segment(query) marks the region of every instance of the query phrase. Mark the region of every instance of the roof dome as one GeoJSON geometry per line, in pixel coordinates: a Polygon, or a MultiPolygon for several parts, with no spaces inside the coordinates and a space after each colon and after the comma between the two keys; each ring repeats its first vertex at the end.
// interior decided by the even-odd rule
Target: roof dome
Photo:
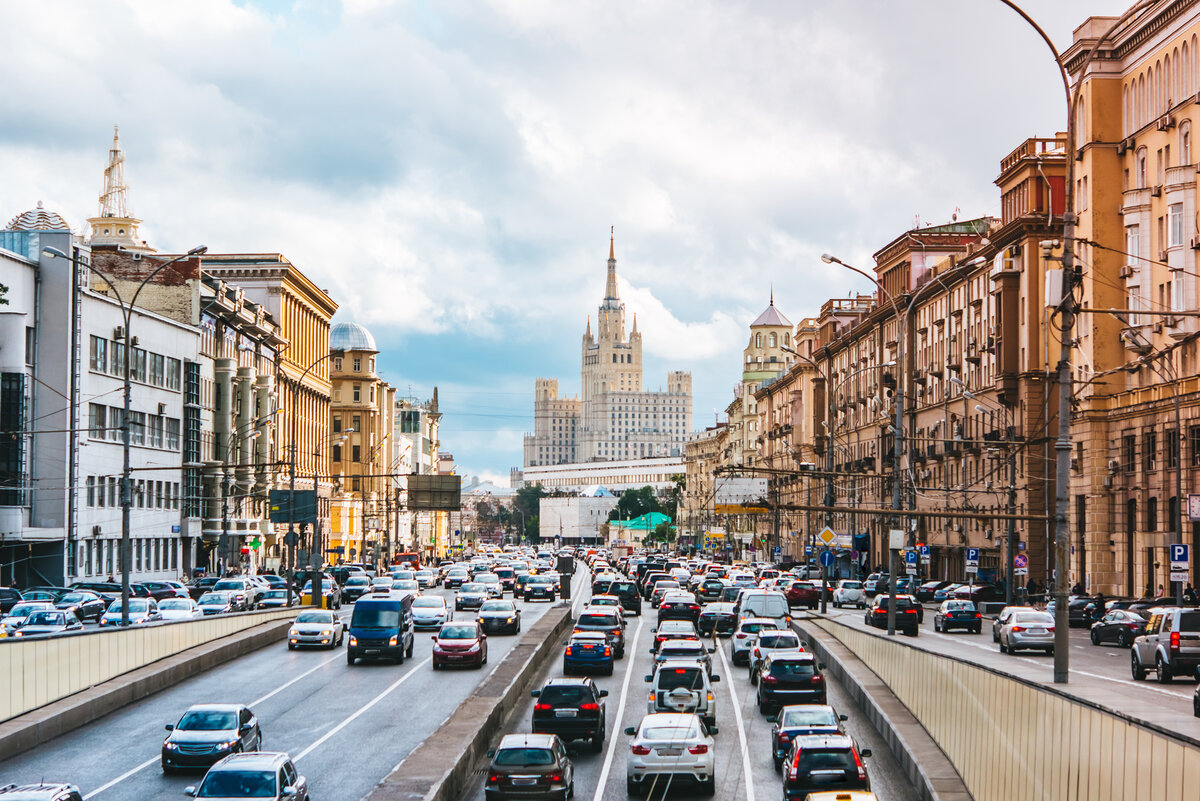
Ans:
{"type": "Polygon", "coordinates": [[[751,327],[758,327],[762,326],[771,327],[791,327],[791,323],[773,304],[773,299],[771,304],[751,325],[751,327]]]}
{"type": "Polygon", "coordinates": [[[7,226],[6,230],[19,230],[70,231],[71,227],[62,216],[55,212],[45,209],[42,202],[38,201],[36,208],[24,212],[14,217],[7,226]]]}
{"type": "Polygon", "coordinates": [[[344,322],[333,325],[330,332],[330,349],[348,351],[367,351],[378,352],[375,340],[371,333],[362,325],[351,322],[344,322]]]}

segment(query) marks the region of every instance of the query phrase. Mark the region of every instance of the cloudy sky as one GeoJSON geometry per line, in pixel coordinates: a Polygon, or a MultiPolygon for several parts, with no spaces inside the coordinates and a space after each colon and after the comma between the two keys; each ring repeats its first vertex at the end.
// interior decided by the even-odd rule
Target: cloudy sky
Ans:
{"type": "MultiPolygon", "coordinates": [[[[819,262],[825,250],[866,268],[871,253],[905,229],[999,212],[995,179],[1000,159],[1025,138],[1063,128],[1063,93],[1045,44],[1000,0],[661,0],[634,2],[599,0],[40,0],[0,3],[0,71],[10,79],[0,98],[0,216],[6,219],[42,200],[80,229],[95,209],[113,125],[120,124],[132,206],[151,245],[172,252],[205,243],[212,252],[281,251],[341,303],[338,319],[365,323],[379,340],[383,374],[404,394],[426,399],[437,385],[445,414],[443,441],[462,473],[502,478],[521,460],[521,435],[530,428],[534,377],[558,377],[565,393],[578,393],[580,335],[603,294],[609,227],[615,225],[622,295],[644,334],[647,388],[658,388],[671,368],[695,373],[695,423],[709,424],[731,399],[749,323],[764,307],[773,283],[777,305],[794,321],[816,312],[823,298],[869,288],[862,280],[819,262]]],[[[1130,0],[1027,0],[1022,4],[1063,49],[1087,15],[1120,14],[1130,0]]]]}

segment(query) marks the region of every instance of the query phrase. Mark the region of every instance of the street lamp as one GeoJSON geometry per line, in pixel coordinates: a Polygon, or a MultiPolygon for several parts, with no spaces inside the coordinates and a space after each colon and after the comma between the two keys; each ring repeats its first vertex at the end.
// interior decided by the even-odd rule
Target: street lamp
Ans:
{"type": "MultiPolygon", "coordinates": [[[[92,263],[89,268],[105,279],[120,307],[124,324],[123,333],[125,344],[123,355],[123,403],[122,430],[123,462],[121,488],[122,526],[121,548],[122,604],[121,626],[129,626],[130,571],[132,559],[131,524],[132,493],[131,440],[130,424],[132,391],[131,362],[132,349],[136,346],[136,340],[131,334],[132,315],[138,297],[143,288],[162,270],[174,263],[207,253],[207,246],[199,246],[161,263],[144,278],[137,286],[128,302],[122,297],[117,281],[100,270],[92,263]]],[[[49,258],[61,258],[74,262],[75,260],[58,248],[47,246],[41,252],[49,258]]]]}

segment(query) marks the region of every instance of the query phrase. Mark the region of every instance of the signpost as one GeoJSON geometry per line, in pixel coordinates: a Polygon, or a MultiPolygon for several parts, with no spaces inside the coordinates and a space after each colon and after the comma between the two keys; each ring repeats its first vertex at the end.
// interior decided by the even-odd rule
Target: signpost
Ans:
{"type": "Polygon", "coordinates": [[[1176,603],[1182,606],[1183,584],[1189,581],[1190,565],[1190,546],[1186,544],[1170,544],[1169,548],[1170,580],[1176,583],[1176,603]]]}
{"type": "Polygon", "coordinates": [[[980,553],[980,549],[976,548],[966,548],[966,567],[965,572],[972,577],[978,572],[980,553]]]}
{"type": "Polygon", "coordinates": [[[1014,576],[1021,576],[1028,575],[1028,557],[1022,553],[1014,556],[1014,576]]]}
{"type": "Polygon", "coordinates": [[[919,545],[920,562],[924,565],[931,565],[931,547],[926,544],[919,545]]]}
{"type": "Polygon", "coordinates": [[[1193,522],[1200,522],[1200,494],[1189,494],[1187,497],[1187,511],[1189,520],[1193,522]]]}
{"type": "Polygon", "coordinates": [[[915,576],[917,572],[918,552],[914,550],[906,550],[905,554],[906,574],[915,576]]]}

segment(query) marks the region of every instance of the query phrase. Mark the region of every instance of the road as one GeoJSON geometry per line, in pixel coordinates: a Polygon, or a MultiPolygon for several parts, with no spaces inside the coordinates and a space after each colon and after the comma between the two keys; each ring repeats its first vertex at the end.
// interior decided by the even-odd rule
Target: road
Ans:
{"type": "MultiPolygon", "coordinates": [[[[361,799],[451,714],[512,647],[515,636],[489,636],[489,661],[483,670],[433,671],[429,662],[432,646],[429,632],[417,632],[413,658],[402,665],[387,663],[346,664],[344,649],[288,651],[283,641],[218,667],[0,764],[0,778],[7,782],[68,781],[80,787],[86,799],[113,801],[155,798],[182,798],[184,786],[198,783],[203,773],[162,776],[159,763],[165,724],[176,722],[188,705],[206,702],[245,703],[260,717],[265,749],[289,752],[308,781],[314,799],[361,799]]],[[[520,603],[525,628],[552,607],[549,603],[520,603]]],[[[454,592],[440,589],[433,592],[451,599],[454,592]]],[[[340,613],[348,621],[351,606],[340,613]]]]}
{"type": "MultiPolygon", "coordinates": [[[[1030,681],[1043,684],[1145,721],[1195,737],[1200,737],[1200,719],[1192,716],[1192,697],[1196,687],[1193,681],[1180,678],[1169,684],[1159,684],[1153,680],[1153,674],[1145,681],[1133,681],[1129,667],[1130,650],[1113,644],[1091,645],[1088,629],[1070,629],[1070,682],[1065,685],[1053,685],[1053,657],[1035,652],[1021,652],[1016,655],[1001,654],[991,636],[991,620],[985,617],[982,634],[977,635],[956,631],[946,634],[933,632],[934,605],[926,605],[923,623],[917,638],[896,634],[900,642],[988,667],[1030,681]]],[[[863,610],[837,609],[830,606],[826,615],[831,619],[885,637],[887,631],[865,626],[863,610]]]]}
{"type": "MultiPolygon", "coordinates": [[[[769,745],[771,724],[759,713],[746,668],[729,664],[727,639],[722,638],[714,658],[714,671],[723,680],[713,685],[716,697],[719,732],[716,736],[716,798],[750,801],[777,801],[782,792],[781,780],[773,765],[769,745]]],[[[652,660],[649,651],[656,612],[646,603],[643,618],[631,617],[627,624],[627,657],[618,662],[613,677],[594,676],[597,686],[610,692],[606,702],[608,740],[602,753],[594,755],[585,744],[572,744],[571,751],[575,772],[575,801],[623,801],[628,798],[626,790],[626,755],[630,738],[623,733],[624,728],[637,725],[647,710],[645,675],[649,674],[652,660]]],[[[862,748],[870,748],[874,754],[866,762],[874,790],[882,801],[907,801],[918,796],[876,731],[854,705],[840,685],[827,674],[829,703],[849,717],[846,727],[862,748]]],[[[533,701],[531,697],[517,707],[509,721],[508,732],[530,731],[533,701]]],[[[535,684],[561,675],[561,660],[551,659],[535,684]]],[[[483,801],[482,774],[462,797],[474,801],[483,801]]],[[[680,788],[670,794],[676,798],[698,797],[694,790],[680,788]]]]}

